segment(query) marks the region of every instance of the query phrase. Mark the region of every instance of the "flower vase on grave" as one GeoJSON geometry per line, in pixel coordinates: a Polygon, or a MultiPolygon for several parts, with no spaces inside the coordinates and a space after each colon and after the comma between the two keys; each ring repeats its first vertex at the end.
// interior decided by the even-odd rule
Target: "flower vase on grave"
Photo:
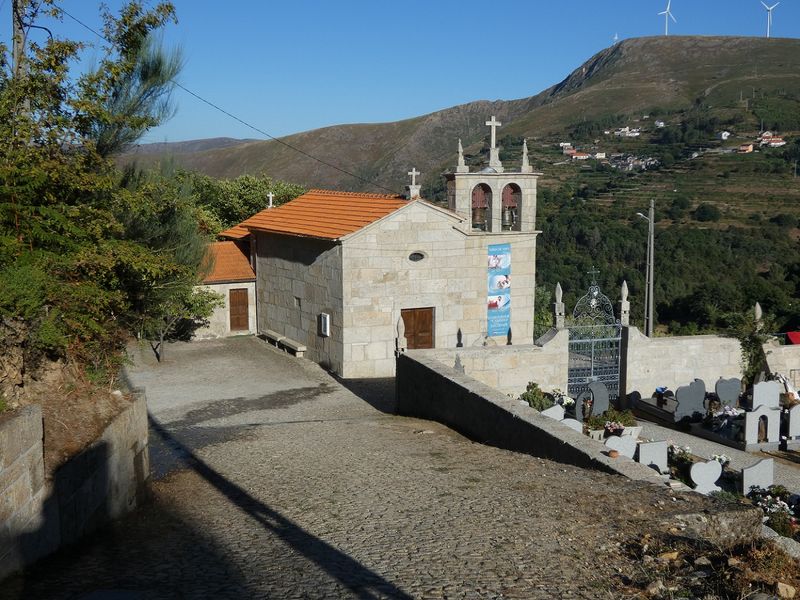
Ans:
{"type": "Polygon", "coordinates": [[[603,441],[605,437],[606,431],[605,429],[588,429],[587,434],[591,439],[599,441],[603,441]]]}

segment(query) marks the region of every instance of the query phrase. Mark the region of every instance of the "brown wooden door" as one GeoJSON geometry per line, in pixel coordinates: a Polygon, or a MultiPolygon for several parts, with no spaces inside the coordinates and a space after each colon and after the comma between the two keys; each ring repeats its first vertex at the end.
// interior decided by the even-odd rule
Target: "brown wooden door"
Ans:
{"type": "Polygon", "coordinates": [[[230,317],[230,327],[231,331],[245,330],[249,330],[249,319],[248,290],[245,288],[231,289],[229,293],[230,317]]]}
{"type": "Polygon", "coordinates": [[[434,347],[434,308],[424,308],[404,309],[400,311],[405,325],[405,334],[408,349],[422,349],[434,347]]]}

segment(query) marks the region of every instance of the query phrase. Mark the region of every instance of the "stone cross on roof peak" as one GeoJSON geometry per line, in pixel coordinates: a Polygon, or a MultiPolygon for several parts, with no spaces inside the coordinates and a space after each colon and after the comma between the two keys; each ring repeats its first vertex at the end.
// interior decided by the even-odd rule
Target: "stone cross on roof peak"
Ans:
{"type": "Polygon", "coordinates": [[[491,147],[493,150],[496,146],[496,128],[502,126],[502,123],[496,120],[496,117],[493,115],[489,121],[486,121],[485,125],[490,127],[491,131],[491,147]]]}
{"type": "Polygon", "coordinates": [[[268,201],[268,208],[272,208],[273,206],[274,193],[270,191],[267,195],[268,201]]]}
{"type": "Polygon", "coordinates": [[[415,168],[411,168],[413,169],[407,173],[412,178],[412,182],[411,184],[412,186],[416,185],[416,176],[420,175],[422,173],[418,172],[415,168]]]}

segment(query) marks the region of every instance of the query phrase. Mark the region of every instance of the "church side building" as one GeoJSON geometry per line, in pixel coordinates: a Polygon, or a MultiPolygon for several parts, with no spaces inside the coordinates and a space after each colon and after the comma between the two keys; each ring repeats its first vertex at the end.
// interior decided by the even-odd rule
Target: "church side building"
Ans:
{"type": "Polygon", "coordinates": [[[261,211],[240,225],[255,238],[256,283],[258,331],[272,330],[307,346],[306,356],[345,378],[393,376],[396,348],[450,347],[485,344],[532,343],[535,287],[537,173],[532,173],[525,146],[519,171],[504,171],[494,133],[500,124],[493,118],[487,123],[492,129],[489,166],[473,172],[464,164],[460,141],[458,164],[454,172],[447,174],[447,209],[421,199],[414,169],[407,197],[318,190],[313,190],[282,206],[261,211]]]}

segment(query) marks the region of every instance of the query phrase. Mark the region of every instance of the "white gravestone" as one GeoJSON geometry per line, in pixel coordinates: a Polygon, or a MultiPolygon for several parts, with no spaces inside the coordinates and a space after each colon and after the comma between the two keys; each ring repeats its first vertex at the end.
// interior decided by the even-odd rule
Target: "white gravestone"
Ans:
{"type": "Polygon", "coordinates": [[[781,390],[783,386],[777,381],[767,381],[755,384],[753,388],[753,409],[757,409],[761,406],[765,406],[768,408],[779,408],[780,404],[779,402],[781,390]]]}
{"type": "Polygon", "coordinates": [[[610,449],[617,450],[620,454],[628,457],[632,459],[635,454],[637,444],[635,439],[630,436],[611,436],[605,440],[605,445],[610,449]]]}
{"type": "Polygon", "coordinates": [[[668,441],[657,441],[655,442],[644,442],[638,445],[638,462],[655,469],[662,474],[669,472],[668,461],[668,441]]]}
{"type": "Polygon", "coordinates": [[[565,412],[563,406],[557,404],[540,412],[542,416],[546,416],[553,419],[557,421],[563,420],[565,412]]]}
{"type": "Polygon", "coordinates": [[[690,470],[690,477],[695,485],[695,491],[705,494],[722,490],[715,484],[722,472],[722,466],[716,459],[708,462],[700,462],[693,464],[690,470]]]}
{"type": "Polygon", "coordinates": [[[789,416],[788,439],[791,440],[795,440],[800,439],[800,405],[796,405],[788,409],[789,416]]]}
{"type": "Polygon", "coordinates": [[[774,459],[763,459],[751,466],[742,469],[742,492],[745,496],[749,493],[752,487],[757,486],[763,489],[769,488],[774,482],[774,459]]]}
{"type": "Polygon", "coordinates": [[[769,408],[763,405],[758,407],[754,410],[745,414],[745,443],[748,445],[759,443],[758,437],[759,423],[761,417],[766,417],[767,421],[767,443],[774,443],[779,442],[780,428],[780,416],[781,412],[779,409],[769,408]]]}

